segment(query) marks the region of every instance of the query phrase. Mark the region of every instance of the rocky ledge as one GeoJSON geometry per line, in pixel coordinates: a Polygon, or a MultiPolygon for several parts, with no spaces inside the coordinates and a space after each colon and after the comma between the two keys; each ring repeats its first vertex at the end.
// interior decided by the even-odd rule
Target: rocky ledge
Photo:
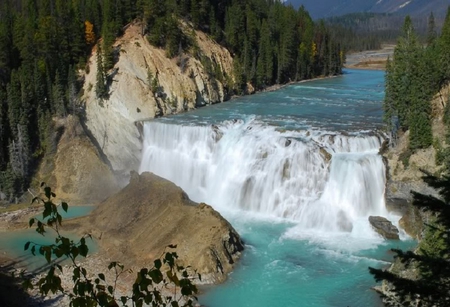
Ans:
{"type": "Polygon", "coordinates": [[[399,231],[390,221],[383,217],[377,216],[369,216],[369,221],[372,226],[378,234],[379,233],[383,238],[387,239],[391,239],[398,240],[399,238],[399,231]]]}
{"type": "Polygon", "coordinates": [[[216,284],[224,281],[239,258],[244,247],[243,243],[238,234],[228,222],[216,211],[210,206],[204,203],[198,204],[190,200],[186,193],[180,188],[171,182],[150,173],[144,173],[140,175],[132,172],[130,183],[122,190],[102,203],[93,211],[89,217],[75,222],[82,224],[77,227],[86,230],[99,240],[100,254],[105,254],[110,260],[122,262],[128,268],[138,268],[151,265],[153,261],[161,256],[168,245],[177,245],[176,251],[179,257],[180,265],[189,265],[200,273],[204,284],[216,284]]]}

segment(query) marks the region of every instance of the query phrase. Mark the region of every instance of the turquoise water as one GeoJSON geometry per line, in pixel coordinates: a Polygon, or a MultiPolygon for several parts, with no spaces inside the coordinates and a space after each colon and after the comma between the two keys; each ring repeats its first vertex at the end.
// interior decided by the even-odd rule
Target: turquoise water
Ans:
{"type": "MultiPolygon", "coordinates": [[[[60,215],[61,215],[63,220],[75,218],[87,215],[96,207],[94,206],[71,206],[69,205],[67,212],[63,210],[61,206],[58,206],[58,211],[60,215]]],[[[42,214],[38,214],[37,216],[36,214],[36,218],[42,218],[42,214]]]]}
{"type": "MultiPolygon", "coordinates": [[[[29,241],[39,244],[55,244],[55,232],[49,228],[44,237],[35,232],[35,225],[32,228],[10,232],[1,233],[0,238],[0,250],[4,252],[7,257],[14,258],[18,262],[17,264],[21,266],[26,267],[31,270],[38,270],[45,266],[46,262],[43,256],[38,253],[34,257],[29,250],[24,252],[24,245],[29,241]]],[[[58,208],[63,218],[62,222],[64,225],[64,220],[83,216],[88,214],[96,207],[92,206],[69,206],[68,212],[64,212],[62,208],[58,208]]],[[[90,253],[95,252],[97,247],[93,241],[89,239],[86,240],[90,253]]],[[[78,237],[62,231],[62,235],[66,236],[74,240],[78,241],[78,237]]],[[[42,218],[41,213],[35,217],[42,218]]]]}
{"type": "Polygon", "coordinates": [[[227,102],[216,105],[204,107],[194,111],[158,119],[164,122],[174,122],[180,124],[216,124],[225,120],[236,119],[247,120],[250,116],[269,124],[288,129],[319,129],[347,131],[373,130],[382,126],[382,111],[380,103],[384,96],[384,72],[380,71],[350,70],[344,70],[344,75],[326,79],[305,82],[287,86],[277,91],[262,93],[237,98],[227,102]]]}
{"type": "Polygon", "coordinates": [[[387,265],[392,258],[389,248],[410,248],[414,245],[413,241],[407,240],[389,243],[377,239],[369,240],[352,240],[345,236],[334,236],[305,240],[301,240],[285,237],[285,233],[293,225],[284,223],[255,221],[231,216],[228,216],[245,241],[246,249],[242,258],[225,284],[215,287],[202,289],[203,293],[200,297],[201,304],[208,307],[243,306],[247,307],[268,306],[306,306],[315,307],[338,306],[351,306],[355,307],[366,306],[378,307],[383,306],[377,293],[370,288],[376,284],[368,272],[368,266],[380,268],[387,265]]]}
{"type": "Polygon", "coordinates": [[[276,91],[238,98],[231,101],[190,112],[150,121],[144,124],[144,144],[140,171],[151,171],[174,182],[185,190],[192,200],[210,204],[231,222],[246,243],[246,248],[239,263],[223,285],[203,288],[199,299],[201,304],[210,307],[246,306],[251,307],[288,306],[357,306],[377,307],[382,305],[378,296],[371,288],[376,285],[367,268],[388,266],[391,259],[390,248],[409,248],[416,244],[401,232],[401,241],[385,241],[376,234],[368,223],[368,217],[372,215],[384,216],[397,225],[400,217],[387,212],[384,201],[385,177],[386,171],[382,158],[378,153],[385,136],[379,130],[382,126],[382,100],[384,96],[384,71],[346,70],[343,76],[291,85],[276,91]]]}

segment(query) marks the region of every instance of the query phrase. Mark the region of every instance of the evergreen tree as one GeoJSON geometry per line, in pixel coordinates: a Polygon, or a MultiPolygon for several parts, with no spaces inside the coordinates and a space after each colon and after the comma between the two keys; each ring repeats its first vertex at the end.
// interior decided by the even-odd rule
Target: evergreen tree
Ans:
{"type": "Polygon", "coordinates": [[[97,62],[97,70],[96,85],[95,89],[96,97],[100,99],[103,99],[107,97],[108,92],[106,82],[106,76],[105,76],[101,48],[99,43],[97,46],[96,58],[97,62]]]}
{"type": "Polygon", "coordinates": [[[436,27],[435,20],[433,13],[431,11],[428,21],[427,36],[426,40],[427,44],[428,47],[434,44],[437,37],[436,27]]]}
{"type": "Polygon", "coordinates": [[[450,51],[449,53],[450,47],[450,5],[442,28],[441,35],[439,39],[438,49],[439,55],[439,65],[441,68],[441,77],[444,82],[450,82],[450,51]]]}
{"type": "Polygon", "coordinates": [[[52,89],[53,102],[55,110],[55,114],[59,116],[64,117],[67,115],[66,111],[66,107],[64,91],[59,75],[59,72],[56,72],[55,80],[52,89]]]}
{"type": "Polygon", "coordinates": [[[259,47],[259,54],[257,64],[257,87],[262,88],[272,83],[273,75],[273,52],[271,44],[270,34],[270,30],[266,20],[263,20],[261,28],[261,37],[259,47]]]}
{"type": "Polygon", "coordinates": [[[437,189],[441,198],[437,198],[413,192],[413,205],[421,210],[428,212],[430,217],[426,227],[424,236],[418,247],[415,251],[404,251],[396,249],[391,250],[396,254],[397,261],[397,266],[401,264],[408,269],[413,270],[417,274],[417,278],[405,278],[399,274],[379,269],[369,268],[370,272],[377,281],[385,281],[390,283],[397,298],[395,302],[391,299],[387,302],[387,306],[417,306],[416,304],[420,302],[420,306],[429,306],[444,307],[449,305],[450,301],[449,283],[450,277],[450,184],[450,177],[446,176],[440,179],[434,176],[428,175],[423,178],[430,187],[437,189]]]}

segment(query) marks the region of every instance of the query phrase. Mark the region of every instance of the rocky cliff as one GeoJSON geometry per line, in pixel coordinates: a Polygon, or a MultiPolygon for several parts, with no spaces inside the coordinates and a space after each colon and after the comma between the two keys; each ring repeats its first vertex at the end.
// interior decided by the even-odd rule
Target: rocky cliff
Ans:
{"type": "Polygon", "coordinates": [[[202,275],[202,283],[218,283],[224,281],[238,259],[243,249],[243,243],[233,227],[217,212],[211,207],[203,203],[199,204],[192,202],[183,190],[171,182],[150,173],[144,173],[140,175],[134,173],[131,177],[130,183],[122,190],[99,205],[88,218],[76,223],[82,223],[76,228],[86,230],[97,238],[100,248],[100,254],[105,253],[109,259],[122,262],[129,268],[139,268],[151,265],[155,259],[159,258],[169,244],[177,245],[176,251],[183,265],[189,265],[202,275]]]}
{"type": "Polygon", "coordinates": [[[47,157],[41,166],[37,175],[37,181],[41,182],[45,182],[53,188],[59,199],[70,201],[71,204],[92,204],[102,201],[110,195],[118,190],[119,186],[114,175],[109,166],[105,163],[101,154],[88,136],[79,119],[75,116],[69,115],[67,118],[55,119],[55,133],[52,142],[56,144],[56,152],[51,156],[47,157]]]}
{"type": "Polygon", "coordinates": [[[109,98],[102,100],[96,98],[95,89],[97,71],[96,54],[95,48],[89,60],[89,72],[85,76],[82,100],[85,104],[86,124],[116,173],[126,173],[130,170],[137,170],[140,159],[141,145],[139,130],[135,123],[142,120],[179,112],[207,104],[211,104],[224,101],[228,98],[226,80],[232,80],[232,73],[233,61],[230,53],[203,33],[192,29],[185,25],[185,31],[190,35],[194,42],[192,49],[189,53],[181,53],[176,57],[172,59],[167,58],[164,50],[151,46],[145,37],[141,35],[141,26],[138,22],[128,26],[123,36],[118,39],[114,45],[117,56],[117,61],[113,69],[109,73],[109,98]],[[220,74],[215,73],[219,69],[223,72],[220,74]]]}
{"type": "MultiPolygon", "coordinates": [[[[424,221],[430,221],[430,213],[425,213],[413,207],[410,203],[412,197],[410,191],[415,191],[424,194],[439,197],[435,190],[430,188],[422,179],[423,173],[421,169],[439,176],[444,169],[443,165],[439,165],[436,156],[442,148],[447,148],[450,144],[445,142],[447,132],[444,123],[444,112],[449,101],[450,89],[450,85],[446,85],[434,98],[432,102],[433,128],[433,135],[435,139],[435,144],[439,144],[426,149],[420,150],[411,154],[408,153],[408,132],[400,136],[396,143],[388,150],[384,154],[388,167],[388,181],[386,194],[388,198],[387,207],[404,215],[398,223],[407,233],[416,239],[421,240],[424,227],[424,221]]],[[[384,303],[388,306],[418,306],[423,304],[420,300],[412,300],[408,297],[400,297],[389,282],[383,281],[382,285],[374,288],[381,294],[384,303]]],[[[406,265],[398,257],[387,270],[402,278],[413,280],[419,279],[419,267],[415,264],[406,265]]]]}

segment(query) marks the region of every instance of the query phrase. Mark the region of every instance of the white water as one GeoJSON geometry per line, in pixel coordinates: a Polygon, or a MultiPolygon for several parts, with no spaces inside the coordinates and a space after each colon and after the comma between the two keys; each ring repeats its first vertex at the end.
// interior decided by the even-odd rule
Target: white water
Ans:
{"type": "Polygon", "coordinates": [[[378,153],[382,140],[381,136],[369,135],[345,135],[316,131],[277,131],[274,127],[261,124],[252,117],[246,120],[227,121],[218,126],[185,126],[154,121],[145,123],[143,153],[140,172],[149,171],[172,181],[184,189],[193,201],[209,203],[220,211],[241,210],[271,218],[282,218],[295,222],[302,231],[311,231],[319,233],[341,232],[360,237],[373,237],[373,231],[367,225],[367,217],[371,215],[386,215],[384,200],[385,178],[385,168],[381,157],[378,153]],[[325,151],[332,155],[331,161],[326,158],[325,151]]]}

